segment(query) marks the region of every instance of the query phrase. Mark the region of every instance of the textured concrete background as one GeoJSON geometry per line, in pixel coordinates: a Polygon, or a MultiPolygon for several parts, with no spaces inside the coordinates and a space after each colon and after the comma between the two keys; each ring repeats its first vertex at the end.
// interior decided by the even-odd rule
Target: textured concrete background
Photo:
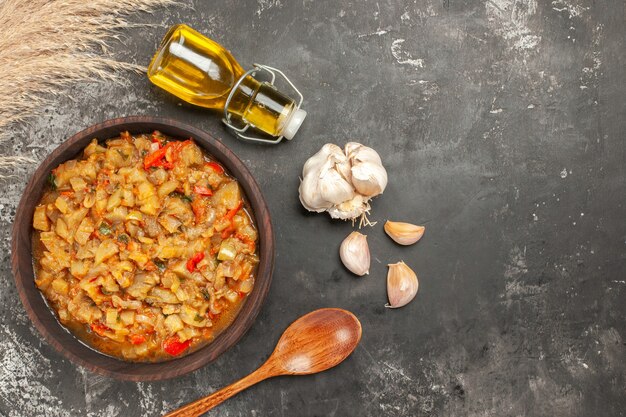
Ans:
{"type": "Polygon", "coordinates": [[[335,306],[350,309],[363,321],[364,339],[352,357],[338,368],[316,376],[280,378],[262,383],[235,397],[209,415],[234,416],[617,416],[626,414],[626,136],[626,20],[623,0],[357,1],[297,1],[278,0],[198,2],[191,8],[174,8],[138,18],[158,25],[125,32],[126,42],[115,46],[119,59],[146,64],[168,26],[184,21],[227,46],[246,67],[255,61],[282,68],[302,91],[309,116],[294,142],[266,149],[240,143],[226,133],[215,114],[185,105],[150,85],[144,75],[129,76],[128,85],[87,84],[75,86],[71,100],[60,101],[27,125],[15,128],[15,138],[3,151],[28,155],[40,160],[72,133],[111,117],[139,114],[167,116],[193,124],[220,137],[246,162],[266,193],[277,233],[276,269],[271,293],[255,325],[237,346],[210,365],[186,377],[160,383],[124,383],[94,375],[71,364],[45,344],[29,322],[17,297],[9,268],[9,232],[20,193],[34,166],[29,166],[1,186],[0,215],[2,262],[0,268],[0,416],[155,416],[216,389],[251,371],[266,358],[284,328],[295,318],[318,307],[335,306]],[[377,148],[387,167],[391,181],[385,194],[374,202],[372,219],[381,222],[367,232],[374,261],[368,277],[355,279],[341,267],[336,249],[352,227],[306,212],[299,206],[297,190],[302,163],[326,142],[344,143],[354,139],[377,148]],[[421,290],[413,303],[398,311],[384,309],[386,264],[402,259],[417,270],[421,290]],[[427,225],[426,237],[415,247],[398,248],[383,233],[382,224],[388,217],[427,225]]]}

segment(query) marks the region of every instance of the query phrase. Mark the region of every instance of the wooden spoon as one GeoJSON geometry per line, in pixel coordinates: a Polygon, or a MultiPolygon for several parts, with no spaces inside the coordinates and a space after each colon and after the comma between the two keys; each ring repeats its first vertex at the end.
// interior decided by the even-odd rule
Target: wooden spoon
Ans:
{"type": "Polygon", "coordinates": [[[351,354],[361,340],[362,330],[359,320],[351,313],[345,310],[333,308],[325,308],[314,311],[303,316],[291,324],[282,335],[275,349],[266,362],[255,371],[236,382],[210,395],[188,404],[163,416],[166,417],[187,417],[198,416],[202,414],[243,390],[263,380],[280,375],[301,375],[317,373],[326,370],[339,364],[351,354]]]}

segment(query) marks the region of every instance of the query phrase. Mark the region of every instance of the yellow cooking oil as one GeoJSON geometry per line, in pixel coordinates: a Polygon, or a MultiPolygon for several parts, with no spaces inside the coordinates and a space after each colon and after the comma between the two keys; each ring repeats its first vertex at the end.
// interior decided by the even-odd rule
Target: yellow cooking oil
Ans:
{"type": "MultiPolygon", "coordinates": [[[[148,68],[148,78],[156,85],[184,100],[195,105],[223,111],[230,93],[236,83],[246,72],[227,49],[186,25],[180,24],[171,28],[163,40],[148,68]]],[[[271,136],[284,136],[291,140],[307,113],[299,109],[294,100],[279,91],[271,83],[261,82],[248,74],[241,81],[228,104],[227,111],[238,126],[249,125],[271,136]]]]}

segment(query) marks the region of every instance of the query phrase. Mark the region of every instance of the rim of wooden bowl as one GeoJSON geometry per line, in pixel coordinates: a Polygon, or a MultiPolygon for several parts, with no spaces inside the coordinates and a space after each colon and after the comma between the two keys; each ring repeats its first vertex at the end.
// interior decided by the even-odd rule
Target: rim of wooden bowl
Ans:
{"type": "Polygon", "coordinates": [[[18,294],[31,321],[49,344],[65,357],[77,364],[94,372],[119,379],[134,381],[154,381],[172,378],[189,373],[211,362],[238,342],[249,329],[259,313],[270,288],[274,263],[274,236],[269,211],[257,182],[241,160],[227,147],[208,133],[184,123],[164,118],[145,116],[130,116],[105,121],[89,127],[74,135],[60,145],[41,163],[28,182],[18,205],[12,232],[11,259],[13,273],[18,294]],[[255,286],[234,321],[210,344],[186,356],[163,362],[152,363],[128,362],[108,356],[86,346],[59,324],[53,312],[49,309],[34,282],[31,240],[34,208],[41,197],[48,175],[53,168],[66,161],[77,156],[94,137],[101,141],[117,136],[126,129],[132,133],[150,133],[155,130],[178,139],[186,139],[190,137],[224,166],[238,180],[250,203],[259,233],[259,262],[255,286]]]}

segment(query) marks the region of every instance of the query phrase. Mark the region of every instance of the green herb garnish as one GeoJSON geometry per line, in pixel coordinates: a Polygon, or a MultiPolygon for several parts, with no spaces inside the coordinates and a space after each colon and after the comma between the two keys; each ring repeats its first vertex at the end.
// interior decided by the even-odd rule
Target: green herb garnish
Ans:
{"type": "Polygon", "coordinates": [[[154,259],[153,262],[158,269],[162,272],[166,270],[167,266],[166,263],[159,259],[154,259]]]}
{"type": "Polygon", "coordinates": [[[182,193],[175,191],[170,194],[170,196],[180,198],[184,201],[186,201],[190,203],[193,202],[193,197],[191,196],[186,195],[182,193]]]}
{"type": "Polygon", "coordinates": [[[112,230],[110,225],[105,222],[102,222],[99,226],[98,230],[99,234],[107,236],[105,235],[107,235],[111,234],[112,230]]]}
{"type": "Polygon", "coordinates": [[[52,173],[50,173],[47,178],[47,181],[50,186],[53,189],[51,190],[55,190],[57,189],[56,180],[56,176],[52,173]]]}
{"type": "Polygon", "coordinates": [[[199,322],[201,322],[205,319],[202,316],[197,313],[196,314],[194,318],[194,321],[199,322]]]}
{"type": "Polygon", "coordinates": [[[210,300],[210,295],[207,289],[205,288],[203,288],[200,290],[202,294],[205,299],[206,300],[210,300]]]}
{"type": "Polygon", "coordinates": [[[119,241],[123,243],[128,244],[130,240],[128,235],[124,234],[121,234],[117,237],[118,241],[119,241]]]}

